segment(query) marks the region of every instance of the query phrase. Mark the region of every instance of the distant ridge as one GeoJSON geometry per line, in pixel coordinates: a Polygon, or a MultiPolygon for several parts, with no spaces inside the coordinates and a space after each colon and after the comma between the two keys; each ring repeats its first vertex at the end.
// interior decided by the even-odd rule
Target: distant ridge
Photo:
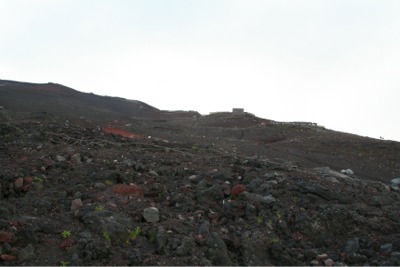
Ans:
{"type": "Polygon", "coordinates": [[[140,101],[115,97],[101,96],[91,93],[84,93],[60,84],[52,83],[46,83],[42,84],[36,83],[21,82],[6,80],[0,80],[0,105],[10,112],[44,112],[62,117],[71,118],[84,117],[93,120],[108,120],[118,118],[149,118],[158,116],[159,112],[158,109],[140,101]]]}

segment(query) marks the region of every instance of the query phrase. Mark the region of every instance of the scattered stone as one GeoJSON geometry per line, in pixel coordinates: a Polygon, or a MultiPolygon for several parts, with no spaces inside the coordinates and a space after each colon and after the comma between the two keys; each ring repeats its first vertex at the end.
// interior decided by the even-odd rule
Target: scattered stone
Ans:
{"type": "Polygon", "coordinates": [[[198,230],[198,232],[200,235],[204,235],[203,236],[208,234],[210,230],[209,228],[210,224],[208,221],[204,221],[200,226],[198,230]]]}
{"type": "Polygon", "coordinates": [[[356,265],[361,265],[367,262],[367,257],[363,255],[356,253],[353,253],[349,254],[346,260],[349,264],[356,265]]]}
{"type": "Polygon", "coordinates": [[[228,183],[224,183],[222,186],[223,190],[223,194],[226,196],[232,195],[231,194],[231,188],[229,184],[228,183]]]}
{"type": "Polygon", "coordinates": [[[162,226],[160,226],[157,231],[156,242],[157,248],[157,252],[162,255],[166,253],[167,247],[166,247],[168,240],[168,234],[162,226]]]}
{"type": "Polygon", "coordinates": [[[340,171],[343,173],[344,173],[349,176],[354,175],[354,173],[352,169],[345,169],[340,171]]]}
{"type": "Polygon", "coordinates": [[[221,233],[226,234],[228,234],[229,233],[229,229],[225,227],[221,227],[220,229],[221,233]]]}
{"type": "Polygon", "coordinates": [[[331,259],[329,258],[323,261],[325,266],[333,266],[334,265],[334,261],[331,259]]]}
{"type": "Polygon", "coordinates": [[[154,223],[159,221],[159,211],[158,209],[154,207],[149,207],[151,208],[145,208],[143,211],[143,215],[144,219],[148,222],[154,223]]]}
{"type": "Polygon", "coordinates": [[[266,195],[268,196],[263,196],[262,203],[269,204],[267,205],[272,204],[276,202],[276,199],[271,195],[266,195]]]}
{"type": "Polygon", "coordinates": [[[300,181],[296,184],[297,186],[297,190],[304,194],[308,194],[314,197],[314,195],[328,201],[339,201],[339,203],[347,203],[349,202],[349,198],[347,195],[341,194],[333,189],[332,187],[326,187],[320,184],[316,183],[310,183],[302,181],[300,181]]]}
{"type": "Polygon", "coordinates": [[[8,184],[8,190],[10,195],[15,195],[14,182],[13,184],[12,182],[8,184]]]}
{"type": "Polygon", "coordinates": [[[35,179],[31,176],[28,176],[23,178],[24,182],[24,184],[29,184],[33,182],[34,180],[35,179]]]}
{"type": "Polygon", "coordinates": [[[278,232],[283,233],[286,235],[289,235],[289,231],[286,221],[281,219],[282,220],[278,220],[276,224],[276,228],[278,232]]]}
{"type": "Polygon", "coordinates": [[[66,158],[63,156],[57,155],[56,157],[56,161],[61,162],[66,161],[66,158]]]}
{"type": "Polygon", "coordinates": [[[400,252],[392,252],[390,256],[390,265],[395,266],[399,266],[400,264],[400,252]]]}
{"type": "Polygon", "coordinates": [[[332,183],[339,183],[339,180],[337,178],[330,176],[326,176],[328,177],[324,177],[323,179],[332,183]]]}
{"type": "Polygon", "coordinates": [[[276,172],[274,173],[265,173],[264,176],[265,177],[268,179],[273,179],[278,176],[274,175],[277,174],[276,172]]]}
{"type": "Polygon", "coordinates": [[[130,230],[134,229],[131,219],[121,214],[117,214],[107,210],[96,211],[92,211],[86,212],[85,210],[86,206],[81,209],[80,214],[83,214],[81,219],[87,229],[99,235],[104,239],[104,233],[107,232],[111,240],[121,240],[125,241],[130,230]]]}
{"type": "Polygon", "coordinates": [[[77,199],[72,200],[71,205],[71,209],[70,207],[71,212],[74,212],[78,210],[83,207],[83,204],[81,199],[79,198],[77,199]]]}
{"type": "Polygon", "coordinates": [[[391,183],[390,188],[395,191],[398,191],[399,189],[400,182],[400,178],[394,178],[396,179],[392,179],[390,183],[391,183]]]}
{"type": "Polygon", "coordinates": [[[320,264],[321,263],[317,260],[313,260],[310,262],[310,266],[319,266],[320,264]]]}
{"type": "Polygon", "coordinates": [[[23,188],[24,180],[23,178],[17,178],[14,183],[14,188],[17,190],[21,190],[23,188]]]}
{"type": "Polygon", "coordinates": [[[73,253],[70,258],[70,266],[82,266],[82,264],[79,258],[79,255],[75,253],[73,253]]]}
{"type": "Polygon", "coordinates": [[[393,246],[391,243],[386,243],[388,244],[381,245],[380,248],[380,252],[385,255],[389,255],[392,252],[393,246]]]}
{"type": "Polygon", "coordinates": [[[2,246],[2,251],[3,249],[2,253],[6,254],[10,254],[13,253],[12,246],[10,243],[3,243],[2,246]]]}
{"type": "Polygon", "coordinates": [[[0,242],[3,242],[12,243],[16,241],[16,237],[15,237],[14,233],[6,231],[0,231],[0,242]]]}
{"type": "Polygon", "coordinates": [[[207,242],[207,238],[201,235],[195,235],[195,238],[194,236],[196,244],[201,245],[199,246],[204,246],[206,243],[207,242]]]}
{"type": "Polygon", "coordinates": [[[381,195],[371,196],[371,197],[367,199],[368,203],[370,206],[374,206],[379,208],[383,206],[387,206],[392,204],[393,202],[393,200],[391,196],[387,194],[385,194],[381,195]]]}
{"type": "Polygon", "coordinates": [[[180,209],[186,211],[193,208],[195,206],[196,202],[191,198],[190,197],[179,194],[178,195],[172,198],[171,202],[175,207],[180,209]]]}
{"type": "Polygon", "coordinates": [[[17,257],[13,255],[6,254],[2,254],[0,257],[2,260],[7,261],[13,261],[17,259],[17,257]]]}
{"type": "Polygon", "coordinates": [[[25,249],[20,250],[18,255],[18,259],[22,261],[30,260],[30,259],[34,258],[35,254],[34,251],[34,247],[30,244],[23,248],[25,249]]]}
{"type": "Polygon", "coordinates": [[[244,232],[240,240],[240,249],[243,259],[243,264],[250,266],[272,266],[268,253],[268,245],[270,240],[267,231],[262,231],[257,230],[253,232],[248,231],[244,232]]]}
{"type": "Polygon", "coordinates": [[[103,183],[96,183],[95,182],[94,187],[98,189],[102,189],[106,188],[106,185],[103,183]]]}
{"type": "Polygon", "coordinates": [[[78,164],[81,164],[82,162],[80,153],[75,153],[77,154],[73,154],[71,157],[71,159],[74,163],[78,164]]]}
{"type": "Polygon", "coordinates": [[[395,178],[391,180],[391,185],[397,186],[400,185],[400,176],[399,178],[395,178]]]}
{"type": "Polygon", "coordinates": [[[311,260],[316,258],[317,254],[317,251],[314,249],[307,249],[303,251],[303,254],[305,258],[307,261],[311,261],[311,260]]]}
{"type": "Polygon", "coordinates": [[[187,256],[191,255],[196,247],[196,243],[194,238],[191,236],[187,237],[184,237],[182,241],[182,244],[176,248],[176,252],[178,256],[187,256]]]}
{"type": "Polygon", "coordinates": [[[18,238],[26,241],[32,244],[37,243],[39,240],[38,236],[36,235],[36,231],[39,230],[37,226],[33,225],[34,226],[26,226],[21,229],[18,230],[18,238]]]}
{"type": "Polygon", "coordinates": [[[218,200],[222,200],[224,197],[223,193],[223,189],[221,185],[217,184],[200,191],[198,195],[198,199],[202,201],[206,201],[213,200],[213,201],[218,200]]]}
{"type": "Polygon", "coordinates": [[[349,254],[353,253],[357,253],[359,250],[360,249],[359,240],[358,238],[351,238],[353,239],[349,239],[346,244],[345,251],[349,254]]]}
{"type": "Polygon", "coordinates": [[[134,184],[127,185],[123,184],[116,184],[118,185],[114,185],[113,190],[114,193],[121,195],[136,195],[141,194],[139,187],[134,184]]]}
{"type": "Polygon", "coordinates": [[[213,265],[207,258],[203,257],[199,260],[199,266],[211,266],[213,265]]]}
{"type": "Polygon", "coordinates": [[[243,195],[250,200],[253,201],[264,204],[269,205],[270,205],[276,202],[276,199],[271,195],[263,196],[258,194],[246,192],[243,192],[243,195]]]}
{"type": "Polygon", "coordinates": [[[191,175],[191,177],[190,175],[188,179],[193,183],[195,183],[197,180],[197,176],[195,175],[191,175]]]}
{"type": "Polygon", "coordinates": [[[75,194],[73,196],[74,199],[82,198],[83,196],[83,194],[79,191],[75,192],[75,194]]]}
{"type": "Polygon", "coordinates": [[[272,258],[273,259],[277,262],[277,265],[283,265],[285,266],[294,265],[293,260],[293,259],[289,253],[285,249],[285,245],[279,242],[274,242],[269,246],[269,250],[272,258]]]}
{"type": "Polygon", "coordinates": [[[245,213],[246,215],[246,219],[251,220],[255,218],[256,218],[257,214],[257,208],[253,205],[249,203],[246,204],[246,209],[245,213]]]}
{"type": "Polygon", "coordinates": [[[59,247],[64,250],[65,250],[70,247],[74,244],[75,244],[75,240],[72,238],[65,238],[67,239],[62,239],[64,240],[60,243],[59,247]]]}
{"type": "Polygon", "coordinates": [[[238,184],[234,186],[233,186],[231,190],[231,194],[234,195],[238,195],[243,192],[246,191],[246,187],[242,184],[238,184]]]}
{"type": "Polygon", "coordinates": [[[217,265],[230,266],[232,265],[232,261],[229,257],[228,250],[225,243],[221,238],[216,232],[212,232],[209,236],[207,242],[208,249],[207,252],[207,258],[211,261],[212,265],[217,265]]]}
{"type": "Polygon", "coordinates": [[[157,177],[159,176],[158,173],[153,170],[150,170],[149,173],[149,175],[157,177]]]}
{"type": "Polygon", "coordinates": [[[323,261],[329,258],[330,257],[326,254],[320,254],[316,256],[316,259],[319,261],[323,261]]]}

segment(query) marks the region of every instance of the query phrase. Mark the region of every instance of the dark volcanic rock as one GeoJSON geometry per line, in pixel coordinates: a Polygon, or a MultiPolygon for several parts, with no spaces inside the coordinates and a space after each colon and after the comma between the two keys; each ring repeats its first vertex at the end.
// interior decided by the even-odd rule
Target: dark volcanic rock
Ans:
{"type": "Polygon", "coordinates": [[[222,239],[216,232],[212,232],[209,236],[207,242],[207,257],[213,265],[216,265],[229,266],[233,264],[230,258],[229,257],[228,251],[226,245],[222,239]]]}
{"type": "Polygon", "coordinates": [[[358,238],[355,238],[348,240],[346,245],[345,250],[348,254],[355,253],[357,253],[359,251],[360,247],[358,238]]]}
{"type": "Polygon", "coordinates": [[[245,232],[241,239],[241,246],[240,250],[243,256],[243,264],[251,266],[271,266],[273,265],[270,261],[268,250],[271,241],[271,237],[269,233],[264,231],[257,231],[253,232],[245,232]]]}
{"type": "Polygon", "coordinates": [[[53,84],[38,85],[0,81],[0,105],[4,107],[0,112],[0,182],[0,265],[79,265],[113,266],[140,265],[156,266],[199,265],[338,265],[398,265],[400,246],[400,204],[399,175],[400,143],[376,140],[332,131],[310,125],[273,124],[269,121],[247,114],[220,113],[203,116],[194,112],[173,112],[159,111],[139,102],[77,93],[69,88],[53,84]]]}

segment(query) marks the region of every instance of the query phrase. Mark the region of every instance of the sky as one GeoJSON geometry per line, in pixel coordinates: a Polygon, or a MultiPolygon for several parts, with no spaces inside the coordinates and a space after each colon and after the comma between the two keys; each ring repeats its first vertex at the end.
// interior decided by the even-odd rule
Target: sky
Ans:
{"type": "Polygon", "coordinates": [[[100,95],[115,96],[142,101],[159,109],[172,110],[194,110],[204,114],[241,108],[259,117],[281,121],[304,121],[315,122],[329,129],[377,138],[400,141],[399,113],[400,109],[400,1],[396,0],[0,0],[0,79],[40,83],[54,82],[85,92],[90,92],[100,95]]]}

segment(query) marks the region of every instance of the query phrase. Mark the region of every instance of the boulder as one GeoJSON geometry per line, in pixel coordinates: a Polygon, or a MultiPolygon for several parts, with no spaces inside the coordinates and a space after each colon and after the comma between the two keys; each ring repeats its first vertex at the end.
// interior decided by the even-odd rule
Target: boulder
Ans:
{"type": "Polygon", "coordinates": [[[393,191],[398,191],[399,189],[400,182],[400,178],[395,178],[390,181],[390,185],[391,189],[395,190],[393,191]]]}
{"type": "Polygon", "coordinates": [[[346,244],[345,251],[349,254],[353,253],[357,253],[359,250],[360,249],[359,240],[358,238],[351,238],[353,239],[349,239],[346,244]]]}
{"type": "Polygon", "coordinates": [[[348,168],[349,169],[344,169],[340,171],[343,173],[344,173],[349,176],[354,175],[354,174],[353,170],[348,168]]]}
{"type": "Polygon", "coordinates": [[[71,205],[71,209],[70,207],[71,212],[74,212],[78,210],[83,207],[83,204],[81,199],[79,198],[77,199],[72,200],[71,205]]]}
{"type": "Polygon", "coordinates": [[[380,246],[380,252],[385,255],[389,255],[392,251],[393,247],[393,244],[389,243],[387,243],[380,246]]]}
{"type": "Polygon", "coordinates": [[[16,237],[14,233],[7,231],[0,231],[0,242],[3,242],[12,243],[16,241],[16,237]]]}
{"type": "Polygon", "coordinates": [[[154,207],[149,207],[151,208],[145,208],[143,211],[143,215],[144,219],[148,222],[155,223],[153,222],[158,222],[160,218],[159,217],[159,211],[158,209],[154,207]]]}
{"type": "Polygon", "coordinates": [[[17,190],[21,190],[23,187],[24,183],[24,179],[22,178],[17,178],[14,183],[14,188],[17,190]]]}
{"type": "Polygon", "coordinates": [[[222,185],[216,184],[211,187],[209,187],[200,191],[198,195],[198,199],[201,201],[206,201],[206,202],[210,201],[221,200],[224,198],[222,185]]]}
{"type": "Polygon", "coordinates": [[[218,233],[214,232],[211,232],[209,236],[207,242],[208,249],[207,252],[207,258],[211,261],[212,265],[218,265],[229,266],[234,265],[229,257],[228,250],[226,245],[218,233]]]}
{"type": "Polygon", "coordinates": [[[81,157],[80,153],[76,153],[71,156],[71,161],[77,164],[81,164],[82,163],[81,158],[81,157]]]}

